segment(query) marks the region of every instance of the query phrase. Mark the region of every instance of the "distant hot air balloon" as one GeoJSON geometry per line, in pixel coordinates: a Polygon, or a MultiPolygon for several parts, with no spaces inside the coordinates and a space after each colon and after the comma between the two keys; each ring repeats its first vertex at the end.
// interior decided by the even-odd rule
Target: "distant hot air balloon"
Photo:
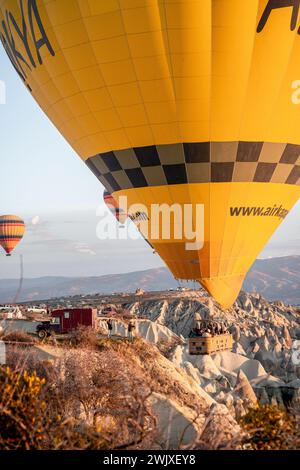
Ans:
{"type": "MultiPolygon", "coordinates": [[[[103,198],[106,205],[112,214],[116,219],[119,223],[123,225],[128,217],[128,215],[124,210],[120,208],[118,203],[116,199],[107,191],[105,190],[103,194],[103,198]]],[[[155,251],[153,247],[149,241],[145,238],[143,237],[146,242],[150,247],[152,249],[155,251]]]]}
{"type": "Polygon", "coordinates": [[[300,196],[300,119],[299,90],[300,70],[299,1],[271,0],[212,0],[92,1],[0,0],[0,35],[4,47],[15,69],[41,107],[113,197],[128,196],[128,216],[135,216],[129,209],[132,204],[143,203],[151,213],[152,203],[184,206],[204,204],[204,223],[198,224],[193,216],[196,231],[204,230],[204,244],[202,248],[186,249],[187,236],[149,239],[177,279],[198,280],[224,308],[230,306],[237,296],[246,273],[268,240],[300,196]]]}
{"type": "Polygon", "coordinates": [[[104,201],[109,210],[119,223],[123,225],[125,222],[128,216],[124,211],[124,210],[119,207],[118,203],[114,198],[108,191],[104,191],[103,196],[104,201]]]}
{"type": "Polygon", "coordinates": [[[25,230],[25,225],[22,219],[17,216],[13,215],[4,215],[0,217],[0,244],[5,251],[8,257],[23,237],[25,230]]]}

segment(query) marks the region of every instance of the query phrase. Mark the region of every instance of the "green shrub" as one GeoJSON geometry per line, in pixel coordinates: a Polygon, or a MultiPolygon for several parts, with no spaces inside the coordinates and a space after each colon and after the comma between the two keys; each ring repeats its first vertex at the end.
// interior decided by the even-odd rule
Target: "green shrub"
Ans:
{"type": "Polygon", "coordinates": [[[258,405],[247,412],[240,420],[240,425],[248,436],[243,444],[249,446],[254,450],[292,450],[300,448],[300,440],[299,423],[297,417],[286,410],[275,405],[258,405]]]}

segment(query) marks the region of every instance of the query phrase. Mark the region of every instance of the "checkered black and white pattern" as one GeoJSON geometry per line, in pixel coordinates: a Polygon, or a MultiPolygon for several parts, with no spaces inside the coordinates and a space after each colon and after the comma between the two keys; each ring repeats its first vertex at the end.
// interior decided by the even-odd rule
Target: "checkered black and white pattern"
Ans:
{"type": "Polygon", "coordinates": [[[90,158],[86,162],[89,167],[110,193],[123,189],[177,184],[215,182],[267,182],[300,185],[300,146],[290,144],[255,142],[204,142],[202,143],[188,143],[151,146],[121,150],[99,154],[90,158]]]}

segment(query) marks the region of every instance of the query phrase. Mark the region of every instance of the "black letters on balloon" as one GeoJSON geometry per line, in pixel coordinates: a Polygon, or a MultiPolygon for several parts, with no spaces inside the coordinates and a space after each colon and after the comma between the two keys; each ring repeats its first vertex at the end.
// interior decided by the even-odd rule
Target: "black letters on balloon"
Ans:
{"type": "Polygon", "coordinates": [[[24,82],[26,80],[27,76],[26,72],[36,68],[37,64],[32,51],[31,51],[28,38],[29,38],[29,34],[35,47],[35,52],[36,58],[39,64],[42,64],[42,58],[39,50],[44,46],[47,47],[51,55],[54,56],[55,54],[44,28],[37,6],[36,0],[25,0],[25,5],[27,1],[27,12],[29,25],[27,24],[24,11],[24,4],[23,0],[19,0],[21,24],[18,24],[11,12],[7,11],[5,13],[5,20],[2,20],[1,26],[0,37],[7,54],[17,72],[24,82]],[[26,57],[16,48],[15,38],[18,36],[24,47],[26,53],[26,57]]]}
{"type": "MultiPolygon", "coordinates": [[[[20,77],[25,81],[27,77],[26,71],[31,70],[37,66],[33,52],[31,51],[28,39],[29,33],[35,48],[35,52],[38,63],[42,65],[42,58],[40,53],[40,49],[45,46],[53,57],[55,54],[47,35],[40,16],[36,0],[19,0],[19,4],[21,17],[21,23],[19,26],[11,12],[5,11],[5,20],[2,20],[0,33],[0,37],[7,54],[20,77]],[[19,37],[24,47],[27,58],[18,50],[15,41],[15,34],[19,37]],[[24,10],[24,5],[27,1],[27,12],[29,27],[27,26],[24,10]]],[[[300,0],[269,0],[264,11],[257,27],[257,32],[260,33],[266,25],[273,10],[289,7],[292,8],[290,26],[290,30],[294,31],[296,27],[300,8],[300,0]]],[[[300,34],[300,27],[297,33],[300,34]]]]}
{"type": "Polygon", "coordinates": [[[267,5],[260,20],[257,29],[257,33],[261,32],[264,28],[273,10],[281,8],[289,7],[293,8],[292,13],[290,27],[291,31],[295,30],[297,23],[300,5],[300,0],[269,0],[267,5]]]}
{"type": "Polygon", "coordinates": [[[53,57],[55,54],[52,48],[43,26],[39,13],[36,2],[36,0],[28,0],[28,13],[32,36],[34,43],[35,43],[36,51],[39,63],[42,64],[42,59],[39,51],[42,46],[45,45],[53,57]],[[41,35],[40,39],[37,39],[35,34],[34,25],[33,26],[34,18],[36,22],[41,35]]]}

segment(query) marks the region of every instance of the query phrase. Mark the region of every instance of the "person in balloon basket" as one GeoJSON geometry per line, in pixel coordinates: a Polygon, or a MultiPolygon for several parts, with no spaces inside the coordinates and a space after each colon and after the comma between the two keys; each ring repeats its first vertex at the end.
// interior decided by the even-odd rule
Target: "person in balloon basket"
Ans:
{"type": "Polygon", "coordinates": [[[111,338],[112,334],[113,327],[113,323],[111,319],[109,319],[107,320],[108,334],[108,338],[111,338]]]}
{"type": "Polygon", "coordinates": [[[131,341],[133,341],[134,337],[134,332],[135,326],[134,322],[130,321],[128,325],[128,339],[131,341]]]}

